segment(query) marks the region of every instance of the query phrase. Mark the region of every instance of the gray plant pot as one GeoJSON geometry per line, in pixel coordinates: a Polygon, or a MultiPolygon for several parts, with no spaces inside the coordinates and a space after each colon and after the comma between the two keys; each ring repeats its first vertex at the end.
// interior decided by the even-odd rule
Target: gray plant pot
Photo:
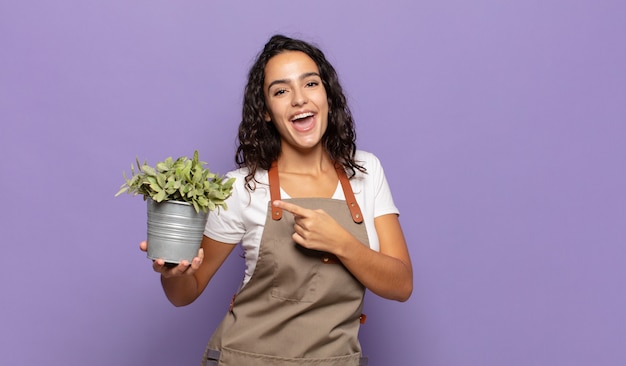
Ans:
{"type": "Polygon", "coordinates": [[[147,257],[153,260],[161,258],[167,263],[174,264],[186,260],[190,262],[196,257],[202,240],[205,225],[208,217],[208,213],[197,213],[190,203],[175,201],[164,201],[159,203],[148,198],[147,202],[148,226],[147,236],[148,246],[147,257]]]}

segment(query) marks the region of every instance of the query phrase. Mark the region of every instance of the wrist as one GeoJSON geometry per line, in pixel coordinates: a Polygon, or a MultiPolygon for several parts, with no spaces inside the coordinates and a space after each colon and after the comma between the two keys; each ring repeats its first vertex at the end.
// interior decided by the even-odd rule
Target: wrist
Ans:
{"type": "Polygon", "coordinates": [[[346,236],[342,240],[338,241],[338,245],[335,246],[336,249],[333,254],[339,258],[342,262],[348,259],[356,253],[360,249],[366,246],[358,240],[352,235],[346,232],[346,236]]]}

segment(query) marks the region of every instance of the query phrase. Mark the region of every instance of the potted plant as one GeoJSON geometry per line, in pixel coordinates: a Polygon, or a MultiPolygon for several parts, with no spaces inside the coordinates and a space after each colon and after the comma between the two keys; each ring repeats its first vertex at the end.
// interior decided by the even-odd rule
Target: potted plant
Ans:
{"type": "Polygon", "coordinates": [[[147,224],[148,258],[152,259],[163,258],[168,266],[173,266],[183,260],[191,261],[196,255],[199,249],[209,211],[220,209],[228,210],[226,201],[230,196],[235,178],[226,179],[210,171],[198,158],[197,149],[191,159],[182,156],[175,160],[170,157],[152,167],[145,162],[141,165],[136,158],[137,172],[131,163],[131,177],[129,178],[123,173],[125,182],[115,195],[116,197],[125,192],[135,195],[142,195],[147,204],[147,224]]]}

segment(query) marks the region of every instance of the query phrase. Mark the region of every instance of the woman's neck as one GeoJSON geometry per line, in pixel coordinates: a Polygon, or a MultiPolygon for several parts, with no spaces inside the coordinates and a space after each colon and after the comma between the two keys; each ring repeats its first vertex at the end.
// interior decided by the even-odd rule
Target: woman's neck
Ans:
{"type": "Polygon", "coordinates": [[[322,174],[327,174],[328,170],[334,171],[334,166],[327,152],[320,146],[318,148],[304,152],[291,149],[283,149],[278,159],[278,168],[280,172],[287,173],[301,174],[315,176],[322,174]]]}
{"type": "Polygon", "coordinates": [[[322,148],[320,151],[303,154],[284,150],[278,160],[278,170],[281,188],[292,198],[309,197],[315,197],[332,198],[338,186],[338,180],[337,173],[329,156],[322,148]]]}

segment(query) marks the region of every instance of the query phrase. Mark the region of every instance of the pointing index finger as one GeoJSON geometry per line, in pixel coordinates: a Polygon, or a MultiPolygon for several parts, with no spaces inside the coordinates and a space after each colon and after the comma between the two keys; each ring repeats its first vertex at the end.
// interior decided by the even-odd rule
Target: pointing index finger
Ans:
{"type": "Polygon", "coordinates": [[[305,215],[308,210],[300,206],[287,202],[280,200],[276,200],[272,202],[274,206],[282,209],[292,213],[293,214],[299,216],[305,216],[305,215]]]}

